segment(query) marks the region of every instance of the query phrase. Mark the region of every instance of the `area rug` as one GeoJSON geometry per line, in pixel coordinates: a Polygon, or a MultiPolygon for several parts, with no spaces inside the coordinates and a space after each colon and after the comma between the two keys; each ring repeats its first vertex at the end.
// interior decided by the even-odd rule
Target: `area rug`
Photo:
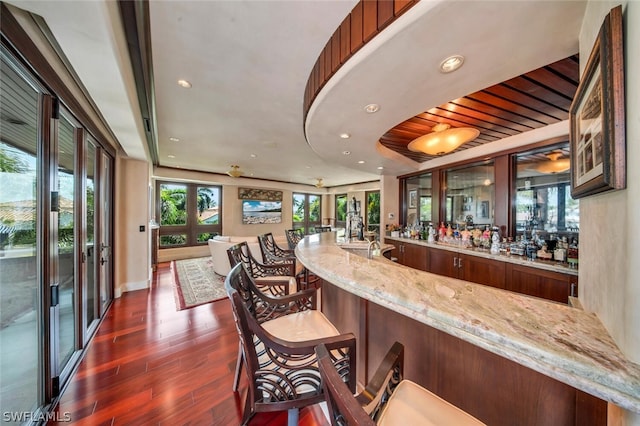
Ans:
{"type": "Polygon", "coordinates": [[[181,310],[190,308],[222,299],[226,298],[227,296],[224,286],[224,281],[225,277],[215,274],[211,257],[198,258],[172,261],[171,266],[173,270],[175,283],[174,292],[177,310],[181,310]]]}

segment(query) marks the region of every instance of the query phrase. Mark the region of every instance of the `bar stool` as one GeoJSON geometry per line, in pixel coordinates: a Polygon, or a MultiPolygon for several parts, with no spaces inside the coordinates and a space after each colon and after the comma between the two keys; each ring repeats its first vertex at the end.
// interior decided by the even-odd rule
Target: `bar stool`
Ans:
{"type": "MultiPolygon", "coordinates": [[[[297,425],[299,408],[324,401],[324,397],[314,348],[319,343],[325,344],[340,366],[344,366],[345,371],[355,371],[355,337],[352,333],[340,334],[321,312],[308,308],[310,298],[316,290],[312,289],[276,298],[266,296],[258,288],[241,263],[237,264],[226,277],[225,287],[232,303],[234,318],[240,341],[240,348],[236,376],[240,373],[241,364],[245,365],[249,382],[242,422],[245,426],[256,412],[288,410],[288,425],[297,425]]],[[[355,391],[355,376],[345,377],[351,388],[355,391]]]]}
{"type": "Polygon", "coordinates": [[[397,341],[386,355],[370,382],[360,394],[354,395],[349,389],[334,365],[333,356],[322,343],[316,347],[319,367],[332,425],[360,425],[367,426],[382,425],[386,426],[407,425],[477,426],[485,424],[467,413],[413,382],[403,379],[404,346],[397,341]]]}

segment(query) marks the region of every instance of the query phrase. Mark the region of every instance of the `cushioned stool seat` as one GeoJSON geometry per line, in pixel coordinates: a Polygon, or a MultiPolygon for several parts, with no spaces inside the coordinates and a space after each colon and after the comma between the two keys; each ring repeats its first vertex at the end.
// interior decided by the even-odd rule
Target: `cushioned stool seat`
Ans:
{"type": "Polygon", "coordinates": [[[298,342],[326,338],[324,337],[336,336],[340,334],[330,321],[320,312],[316,310],[306,310],[301,312],[289,314],[272,320],[267,321],[261,324],[263,328],[274,336],[292,342],[298,342]]]}
{"type": "Polygon", "coordinates": [[[291,294],[295,293],[297,290],[297,281],[295,277],[291,276],[266,276],[260,277],[255,279],[256,284],[260,286],[263,285],[273,285],[279,283],[286,283],[289,289],[288,293],[291,294]]]}
{"type": "Polygon", "coordinates": [[[479,420],[427,390],[413,382],[408,380],[402,380],[394,391],[384,408],[378,420],[377,425],[385,426],[408,425],[454,425],[458,426],[473,425],[484,425],[479,420]]]}

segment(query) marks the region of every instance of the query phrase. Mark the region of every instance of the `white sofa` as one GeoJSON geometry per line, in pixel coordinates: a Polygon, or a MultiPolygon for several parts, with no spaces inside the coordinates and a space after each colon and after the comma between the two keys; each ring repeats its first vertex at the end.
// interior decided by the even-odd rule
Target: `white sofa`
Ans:
{"type": "MultiPolygon", "coordinates": [[[[212,258],[214,272],[219,275],[226,276],[229,272],[231,268],[228,258],[227,249],[236,244],[246,241],[254,258],[262,263],[262,255],[258,241],[257,236],[216,236],[208,241],[208,243],[212,258]]],[[[286,236],[278,237],[274,236],[275,243],[284,248],[288,248],[286,236]]]]}

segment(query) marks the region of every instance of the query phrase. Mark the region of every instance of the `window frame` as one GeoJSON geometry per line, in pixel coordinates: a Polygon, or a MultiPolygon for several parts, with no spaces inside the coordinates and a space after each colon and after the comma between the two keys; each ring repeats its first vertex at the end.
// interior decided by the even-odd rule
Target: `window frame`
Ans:
{"type": "Polygon", "coordinates": [[[156,216],[159,227],[158,232],[159,240],[158,247],[160,250],[164,249],[201,246],[207,244],[207,240],[202,241],[198,241],[199,234],[209,233],[211,237],[222,234],[223,220],[222,221],[223,201],[223,186],[213,184],[198,182],[191,182],[164,180],[156,180],[155,185],[156,216]],[[177,185],[186,187],[186,202],[185,206],[186,216],[186,223],[175,225],[163,225],[161,218],[161,208],[162,204],[161,195],[163,185],[177,185]],[[202,224],[198,223],[198,189],[202,187],[217,188],[219,196],[217,201],[218,213],[218,224],[202,224]],[[161,244],[162,237],[170,235],[185,235],[185,240],[184,244],[161,244]]]}
{"type": "Polygon", "coordinates": [[[304,234],[309,235],[307,234],[315,233],[317,227],[322,226],[322,195],[310,193],[292,192],[292,229],[303,229],[304,234]],[[304,216],[303,220],[298,222],[294,221],[295,197],[298,196],[304,196],[304,216]],[[318,197],[319,203],[318,210],[319,208],[318,220],[314,221],[310,220],[310,197],[318,197]]]}

